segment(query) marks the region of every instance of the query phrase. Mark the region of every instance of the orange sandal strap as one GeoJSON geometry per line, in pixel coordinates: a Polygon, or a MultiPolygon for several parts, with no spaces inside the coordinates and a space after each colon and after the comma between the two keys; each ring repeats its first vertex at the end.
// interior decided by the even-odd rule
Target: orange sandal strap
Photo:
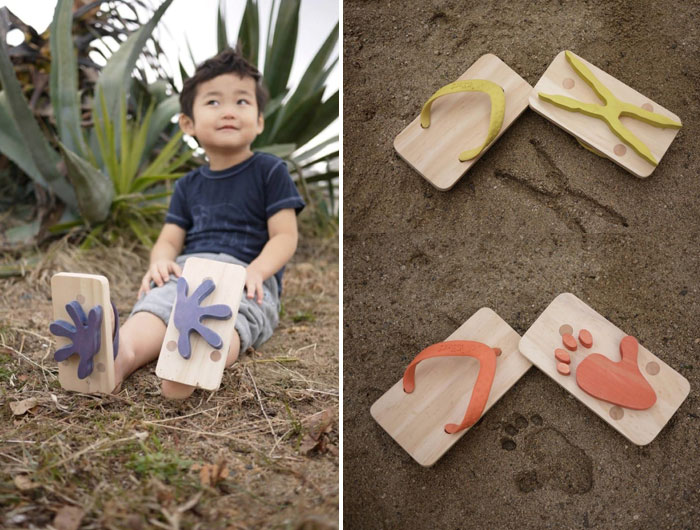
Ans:
{"type": "Polygon", "coordinates": [[[408,366],[403,377],[403,388],[406,393],[412,393],[415,388],[415,373],[418,363],[426,359],[438,357],[461,356],[477,358],[480,364],[476,382],[473,388],[471,398],[463,420],[459,425],[451,423],[445,425],[445,431],[450,434],[454,434],[470,427],[476,423],[481,416],[485,407],[495,375],[496,363],[496,356],[502,352],[499,348],[492,348],[480,342],[463,340],[457,340],[437,343],[426,348],[415,357],[408,366]]]}

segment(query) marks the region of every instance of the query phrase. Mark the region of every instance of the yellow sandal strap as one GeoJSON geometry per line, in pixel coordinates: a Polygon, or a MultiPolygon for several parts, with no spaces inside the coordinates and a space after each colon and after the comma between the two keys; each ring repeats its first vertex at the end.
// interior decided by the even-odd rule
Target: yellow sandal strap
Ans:
{"type": "Polygon", "coordinates": [[[605,103],[604,105],[581,102],[567,96],[538,93],[539,98],[571,112],[579,112],[589,116],[603,120],[614,134],[638,153],[641,157],[654,166],[659,164],[647,146],[619,121],[621,116],[628,116],[660,128],[680,128],[683,124],[665,116],[619,100],[607,87],[600,82],[585,64],[569,51],[565,51],[566,59],[574,70],[596,93],[605,103]]]}
{"type": "Polygon", "coordinates": [[[485,147],[489,145],[496,137],[499,133],[503,124],[505,109],[505,96],[502,87],[495,83],[487,80],[459,80],[444,86],[434,93],[423,106],[420,116],[421,127],[426,128],[430,127],[430,112],[431,106],[434,100],[442,96],[462,92],[482,92],[488,95],[490,99],[491,105],[490,121],[487,136],[485,142],[479,147],[461,152],[458,159],[463,162],[473,159],[481,153],[485,147]]]}

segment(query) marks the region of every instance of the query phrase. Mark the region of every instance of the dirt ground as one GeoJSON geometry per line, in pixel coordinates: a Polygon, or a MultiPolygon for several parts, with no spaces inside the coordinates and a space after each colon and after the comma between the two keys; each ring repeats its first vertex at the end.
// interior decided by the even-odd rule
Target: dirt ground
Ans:
{"type": "Polygon", "coordinates": [[[388,528],[698,528],[700,524],[700,399],[700,195],[699,128],[700,102],[699,2],[604,1],[514,2],[463,2],[454,0],[365,2],[344,1],[344,524],[347,529],[388,528]],[[522,335],[557,294],[571,291],[691,381],[691,393],[656,439],[644,448],[635,446],[541,372],[533,368],[432,469],[418,466],[369,416],[370,405],[400,378],[407,363],[423,348],[447,337],[479,308],[488,305],[522,335]],[[679,115],[684,125],[651,178],[639,179],[618,166],[581,148],[572,136],[528,109],[450,192],[437,192],[393,152],[393,138],[417,115],[423,102],[439,87],[459,77],[481,54],[494,53],[534,86],[553,58],[567,48],[679,115]]]}
{"type": "Polygon", "coordinates": [[[226,372],[219,392],[198,391],[181,403],[164,400],[153,362],[130,377],[116,396],[100,396],[64,392],[58,383],[56,365],[51,356],[56,347],[48,329],[51,320],[50,277],[56,271],[100,273],[108,277],[112,296],[123,319],[128,315],[138,290],[139,277],[148,265],[144,255],[118,245],[81,253],[66,245],[56,243],[26,277],[3,280],[0,289],[0,528],[116,529],[167,528],[236,529],[259,528],[336,528],[339,515],[338,246],[336,240],[304,240],[285,274],[281,323],[273,337],[258,351],[242,354],[239,362],[226,372]],[[23,402],[29,410],[12,410],[23,402]]]}

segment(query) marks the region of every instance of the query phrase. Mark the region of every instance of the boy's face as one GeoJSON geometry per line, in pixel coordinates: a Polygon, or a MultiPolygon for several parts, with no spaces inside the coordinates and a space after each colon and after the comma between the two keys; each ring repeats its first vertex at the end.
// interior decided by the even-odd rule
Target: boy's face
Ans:
{"type": "Polygon", "coordinates": [[[184,114],[180,114],[180,126],[187,135],[196,136],[199,143],[206,151],[233,154],[241,152],[248,152],[253,141],[262,132],[264,124],[262,115],[259,116],[255,93],[256,85],[255,79],[249,77],[241,78],[235,73],[221,75],[199,84],[193,104],[194,121],[184,114]]]}

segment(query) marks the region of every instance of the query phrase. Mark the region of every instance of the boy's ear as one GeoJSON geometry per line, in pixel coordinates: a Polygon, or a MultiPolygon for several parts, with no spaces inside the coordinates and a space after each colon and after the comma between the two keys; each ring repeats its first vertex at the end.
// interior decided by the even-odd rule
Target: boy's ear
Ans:
{"type": "Polygon", "coordinates": [[[257,130],[257,134],[259,134],[263,132],[264,128],[264,118],[262,113],[259,113],[258,118],[257,130]]]}
{"type": "Polygon", "coordinates": [[[182,131],[186,134],[190,136],[194,136],[194,123],[192,119],[184,113],[181,113],[179,117],[179,125],[182,131]]]}

